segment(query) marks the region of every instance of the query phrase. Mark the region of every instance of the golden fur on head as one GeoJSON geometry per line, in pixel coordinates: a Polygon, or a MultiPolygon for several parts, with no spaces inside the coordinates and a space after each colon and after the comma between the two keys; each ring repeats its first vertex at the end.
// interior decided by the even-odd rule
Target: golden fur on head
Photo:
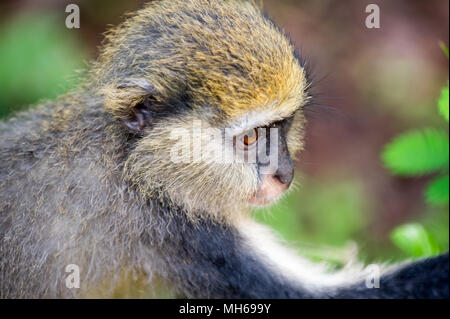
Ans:
{"type": "MultiPolygon", "coordinates": [[[[228,122],[253,110],[274,109],[286,116],[292,113],[306,102],[307,96],[305,92],[307,84],[305,73],[294,55],[294,49],[287,38],[278,30],[274,24],[263,16],[259,8],[252,1],[226,0],[173,0],[171,1],[153,1],[121,25],[107,34],[105,46],[92,73],[92,79],[105,89],[106,97],[111,97],[112,101],[107,105],[114,111],[120,113],[123,106],[116,98],[126,94],[125,99],[129,102],[129,94],[117,93],[117,87],[137,78],[147,81],[155,88],[155,96],[166,98],[179,94],[180,89],[189,92],[191,106],[201,108],[207,105],[213,110],[211,116],[228,122]]],[[[131,99],[138,99],[141,94],[131,99]]]]}

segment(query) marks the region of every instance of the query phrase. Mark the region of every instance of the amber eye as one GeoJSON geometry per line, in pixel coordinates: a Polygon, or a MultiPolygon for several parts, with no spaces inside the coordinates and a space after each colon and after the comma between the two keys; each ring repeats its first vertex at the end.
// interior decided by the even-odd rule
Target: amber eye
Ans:
{"type": "Polygon", "coordinates": [[[243,142],[245,146],[249,146],[253,144],[257,141],[258,137],[258,131],[256,128],[251,130],[247,132],[246,132],[243,138],[243,142]]]}

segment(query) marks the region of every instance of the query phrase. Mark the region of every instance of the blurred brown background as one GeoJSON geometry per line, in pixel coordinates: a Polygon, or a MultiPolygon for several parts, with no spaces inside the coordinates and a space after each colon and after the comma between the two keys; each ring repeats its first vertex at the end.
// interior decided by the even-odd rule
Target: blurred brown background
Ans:
{"type": "MultiPolygon", "coordinates": [[[[298,188],[272,211],[260,213],[259,218],[271,224],[289,240],[300,247],[326,247],[344,247],[349,240],[357,241],[364,257],[381,259],[402,258],[402,254],[390,242],[389,233],[395,226],[409,221],[422,220],[430,229],[434,228],[443,245],[448,245],[448,209],[428,207],[423,201],[423,188],[429,178],[404,178],[392,177],[381,164],[380,153],[384,145],[395,135],[410,128],[418,128],[430,126],[446,127],[436,108],[436,102],[442,88],[448,81],[448,60],[439,48],[438,41],[449,42],[449,2],[445,0],[420,1],[303,0],[264,0],[264,9],[290,36],[307,62],[314,77],[315,104],[307,109],[309,123],[306,150],[298,158],[298,188]],[[367,29],[365,25],[365,6],[371,3],[377,3],[381,10],[381,29],[367,29]]],[[[141,7],[145,1],[129,0],[116,1],[96,0],[83,1],[45,0],[1,0],[0,5],[0,92],[0,115],[5,116],[42,98],[51,98],[71,87],[70,81],[74,69],[86,68],[86,62],[96,56],[96,50],[107,27],[119,23],[123,13],[141,7]],[[65,6],[70,3],[78,4],[81,12],[81,29],[65,29],[65,6]],[[31,50],[19,42],[28,35],[37,39],[31,50]],[[18,64],[16,70],[8,59],[12,59],[18,64]],[[37,51],[44,55],[38,59],[33,56],[37,51]],[[48,18],[48,23],[38,28],[48,18]]]]}

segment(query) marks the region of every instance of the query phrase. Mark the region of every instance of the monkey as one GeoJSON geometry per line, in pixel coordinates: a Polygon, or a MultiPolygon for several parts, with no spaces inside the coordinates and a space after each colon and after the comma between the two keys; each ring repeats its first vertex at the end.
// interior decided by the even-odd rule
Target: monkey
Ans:
{"type": "Polygon", "coordinates": [[[312,262],[297,255],[265,226],[259,224],[250,217],[249,211],[255,207],[269,205],[280,199],[290,188],[294,175],[293,159],[304,147],[306,124],[304,108],[311,100],[309,75],[303,61],[284,32],[273,23],[254,2],[241,0],[159,0],[148,3],[118,26],[107,32],[98,57],[91,65],[83,82],[75,89],[53,100],[15,115],[0,123],[0,298],[85,298],[111,295],[125,278],[144,278],[143,285],[156,294],[158,289],[166,289],[172,297],[202,298],[448,298],[449,254],[383,268],[379,288],[370,290],[365,284],[365,272],[361,265],[353,263],[340,270],[333,270],[325,264],[312,262]],[[229,143],[218,143],[222,139],[200,133],[197,142],[203,149],[215,151],[232,150],[227,161],[208,160],[216,156],[207,154],[200,160],[185,150],[195,149],[193,139],[182,138],[193,131],[196,122],[201,122],[201,128],[230,133],[229,143]],[[66,286],[66,265],[79,266],[80,285],[74,289],[66,286]],[[174,139],[176,130],[186,133],[174,139]],[[264,160],[265,156],[272,158],[276,165],[264,160]],[[244,155],[244,160],[236,160],[238,153],[244,155]],[[250,162],[250,154],[257,154],[250,162]]]}

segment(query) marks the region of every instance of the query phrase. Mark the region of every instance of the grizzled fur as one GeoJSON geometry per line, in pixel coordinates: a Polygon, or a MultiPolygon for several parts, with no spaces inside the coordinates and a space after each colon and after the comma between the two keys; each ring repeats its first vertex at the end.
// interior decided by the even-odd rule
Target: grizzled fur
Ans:
{"type": "MultiPolygon", "coordinates": [[[[107,34],[105,43],[85,82],[78,90],[16,116],[0,125],[0,297],[88,296],[96,285],[104,286],[105,277],[112,290],[119,274],[137,269],[152,278],[162,276],[161,257],[154,252],[165,239],[171,220],[160,220],[157,212],[162,204],[184,214],[191,223],[201,218],[227,224],[239,219],[244,211],[242,202],[255,191],[258,178],[254,168],[244,164],[216,165],[189,164],[179,167],[169,160],[168,151],[173,142],[169,140],[170,126],[186,123],[190,119],[200,119],[214,127],[232,125],[232,120],[243,115],[256,105],[278,108],[284,116],[290,115],[306,101],[306,82],[303,70],[294,56],[293,47],[271,22],[265,19],[250,1],[154,1],[107,34]],[[82,281],[80,290],[70,290],[65,287],[65,267],[68,263],[81,266],[82,281]],[[133,120],[137,108],[145,107],[150,114],[144,130],[130,131],[124,123],[133,120]]],[[[292,152],[300,148],[303,117],[299,111],[295,132],[289,138],[292,152]]]]}
{"type": "MultiPolygon", "coordinates": [[[[290,117],[293,122],[286,138],[291,156],[303,148],[304,122],[302,108],[308,101],[308,81],[303,68],[295,56],[293,47],[281,32],[263,16],[252,2],[233,0],[153,1],[108,34],[99,58],[93,65],[85,83],[73,92],[22,113],[0,124],[0,298],[74,297],[109,296],[124,277],[144,276],[146,285],[168,288],[174,296],[213,297],[351,297],[368,296],[360,281],[360,271],[349,283],[353,289],[333,285],[341,282],[340,274],[323,277],[324,287],[318,283],[293,280],[258,250],[245,225],[253,225],[246,214],[248,196],[256,191],[259,178],[255,165],[193,163],[177,166],[169,160],[170,130],[198,118],[211,127],[243,127],[249,118],[256,118],[261,126],[290,117]],[[65,267],[70,264],[80,265],[81,289],[67,289],[65,267]]],[[[404,272],[388,272],[389,290],[372,290],[370,297],[448,297],[448,255],[433,260],[414,264],[404,272]],[[416,269],[435,278],[425,290],[426,276],[414,276],[416,269]],[[411,292],[418,287],[417,294],[411,292]]],[[[322,278],[320,265],[299,269],[299,278],[322,278]]],[[[265,232],[253,227],[255,235],[265,232]]]]}

